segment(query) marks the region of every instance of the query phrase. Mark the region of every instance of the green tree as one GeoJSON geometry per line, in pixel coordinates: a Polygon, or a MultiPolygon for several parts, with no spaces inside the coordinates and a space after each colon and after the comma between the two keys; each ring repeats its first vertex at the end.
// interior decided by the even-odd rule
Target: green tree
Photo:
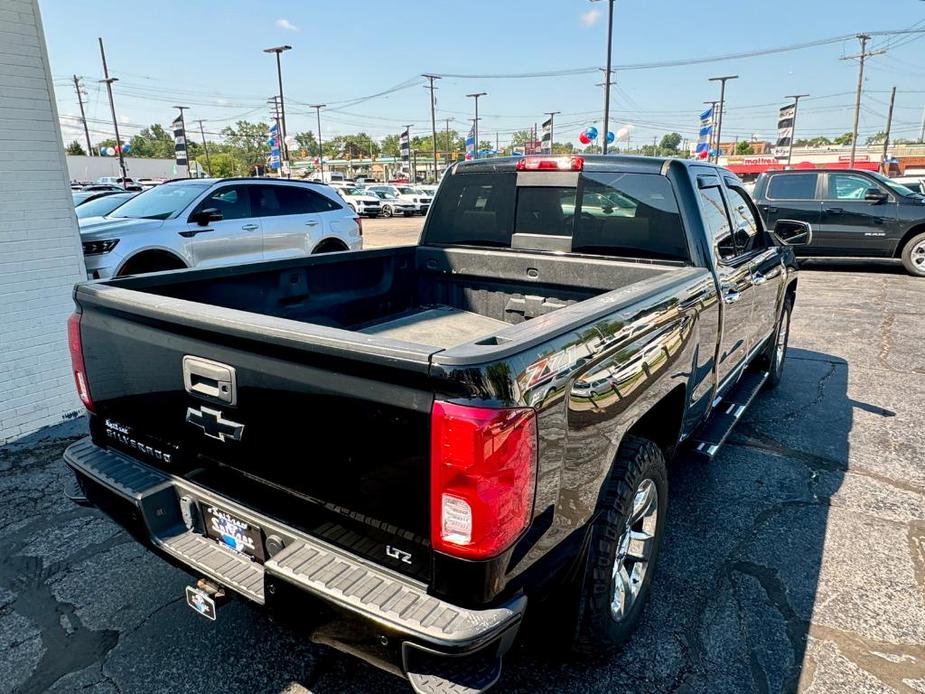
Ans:
{"type": "Polygon", "coordinates": [[[226,141],[232,148],[235,156],[246,171],[250,171],[258,166],[264,166],[269,153],[269,147],[267,143],[269,136],[269,126],[264,122],[254,123],[247,121],[237,121],[234,126],[228,126],[221,131],[226,141]]]}
{"type": "Polygon", "coordinates": [[[242,168],[241,164],[233,154],[224,152],[215,152],[210,145],[210,156],[207,163],[205,156],[196,157],[198,162],[211,176],[222,178],[235,176],[244,172],[242,168]]]}
{"type": "Polygon", "coordinates": [[[884,131],[880,131],[875,134],[867,137],[865,143],[868,145],[881,144],[885,141],[886,137],[886,133],[884,131]]]}
{"type": "Polygon", "coordinates": [[[748,155],[753,154],[753,149],[751,143],[746,140],[741,140],[736,144],[735,149],[735,153],[738,155],[748,155]]]}
{"type": "Polygon", "coordinates": [[[66,153],[69,155],[85,155],[86,153],[83,148],[79,141],[75,139],[66,148],[66,153]]]}
{"type": "Polygon", "coordinates": [[[552,150],[553,154],[572,154],[575,150],[574,144],[570,142],[563,143],[559,142],[554,142],[552,146],[552,150]]]}
{"type": "Polygon", "coordinates": [[[682,135],[676,132],[665,134],[662,138],[659,145],[659,150],[665,151],[668,153],[676,153],[682,141],[682,135]]]}
{"type": "Polygon", "coordinates": [[[305,151],[306,155],[310,157],[317,157],[319,151],[317,141],[313,132],[311,131],[297,132],[293,137],[298,143],[300,149],[305,151]]]}
{"type": "Polygon", "coordinates": [[[853,136],[852,132],[847,132],[839,136],[834,139],[834,144],[839,145],[848,145],[852,144],[853,136]]]}
{"type": "Polygon", "coordinates": [[[399,135],[388,135],[380,142],[380,150],[383,155],[394,157],[399,156],[400,149],[399,142],[399,135]]]}
{"type": "Polygon", "coordinates": [[[809,139],[799,139],[794,142],[794,145],[799,147],[814,146],[824,146],[831,145],[832,141],[828,138],[823,136],[819,136],[809,139]]]}

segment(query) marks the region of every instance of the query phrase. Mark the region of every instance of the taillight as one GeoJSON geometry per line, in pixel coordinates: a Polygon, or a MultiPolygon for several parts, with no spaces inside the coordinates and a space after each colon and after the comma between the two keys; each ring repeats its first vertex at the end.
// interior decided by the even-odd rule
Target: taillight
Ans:
{"type": "Polygon", "coordinates": [[[572,171],[582,171],[584,164],[584,158],[579,156],[548,157],[538,156],[524,156],[517,161],[516,169],[520,171],[549,170],[572,171]]]}
{"type": "Polygon", "coordinates": [[[431,542],[435,550],[461,557],[479,559],[495,556],[511,546],[529,524],[532,515],[536,478],[537,442],[535,412],[531,409],[495,409],[472,407],[437,401],[433,405],[431,424],[431,542]]]}
{"type": "Polygon", "coordinates": [[[362,237],[363,235],[363,229],[362,218],[358,216],[354,218],[354,222],[355,221],[358,227],[358,231],[360,236],[362,237]]]}
{"type": "Polygon", "coordinates": [[[90,393],[82,351],[80,328],[81,313],[74,313],[68,319],[68,340],[73,374],[78,395],[85,407],[91,412],[95,412],[90,393]]]}

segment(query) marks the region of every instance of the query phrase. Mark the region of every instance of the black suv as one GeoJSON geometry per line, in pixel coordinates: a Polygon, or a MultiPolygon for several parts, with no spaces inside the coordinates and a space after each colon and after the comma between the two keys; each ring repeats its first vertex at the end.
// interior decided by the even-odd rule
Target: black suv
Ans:
{"type": "Polygon", "coordinates": [[[795,249],[800,256],[880,257],[901,259],[906,270],[912,275],[925,277],[925,196],[914,192],[876,173],[854,170],[832,169],[778,171],[762,174],[756,182],[753,197],[767,225],[771,229],[779,219],[792,219],[811,223],[813,231],[811,244],[795,249]]]}

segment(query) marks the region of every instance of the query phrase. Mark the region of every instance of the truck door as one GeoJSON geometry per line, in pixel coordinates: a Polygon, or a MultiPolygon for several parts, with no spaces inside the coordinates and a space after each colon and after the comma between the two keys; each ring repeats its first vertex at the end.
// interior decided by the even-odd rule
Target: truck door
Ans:
{"type": "Polygon", "coordinates": [[[793,249],[800,255],[820,255],[815,232],[821,216],[821,191],[817,191],[821,179],[817,172],[803,172],[795,173],[787,172],[776,174],[769,174],[767,185],[758,207],[766,223],[767,228],[773,230],[775,223],[780,219],[789,219],[807,222],[814,226],[812,245],[793,249]]]}
{"type": "Polygon", "coordinates": [[[700,206],[720,285],[721,305],[721,317],[720,336],[716,358],[717,380],[720,390],[724,387],[736,368],[744,362],[755,336],[752,314],[754,291],[752,260],[751,254],[738,254],[729,214],[721,189],[720,179],[713,169],[710,174],[697,174],[700,206]]]}
{"type": "Polygon", "coordinates": [[[260,220],[252,211],[250,191],[251,186],[247,184],[235,184],[218,187],[197,204],[190,216],[207,209],[215,209],[222,213],[222,219],[203,226],[188,221],[186,233],[189,239],[187,249],[195,267],[204,267],[261,261],[262,257],[262,240],[260,220]]]}
{"type": "Polygon", "coordinates": [[[813,229],[813,246],[819,245],[828,254],[846,256],[889,256],[895,246],[895,227],[897,223],[898,211],[895,197],[872,178],[856,172],[828,172],[825,177],[820,223],[813,229]],[[871,190],[882,195],[881,199],[874,200],[865,199],[871,190]]]}

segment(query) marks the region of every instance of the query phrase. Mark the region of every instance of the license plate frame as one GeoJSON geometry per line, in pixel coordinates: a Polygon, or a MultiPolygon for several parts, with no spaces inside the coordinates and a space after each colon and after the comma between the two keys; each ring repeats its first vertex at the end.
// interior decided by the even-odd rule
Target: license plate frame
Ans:
{"type": "Polygon", "coordinates": [[[202,504],[203,524],[206,536],[237,553],[262,563],[265,559],[263,532],[261,528],[241,519],[234,514],[222,508],[209,504],[202,504]]]}

